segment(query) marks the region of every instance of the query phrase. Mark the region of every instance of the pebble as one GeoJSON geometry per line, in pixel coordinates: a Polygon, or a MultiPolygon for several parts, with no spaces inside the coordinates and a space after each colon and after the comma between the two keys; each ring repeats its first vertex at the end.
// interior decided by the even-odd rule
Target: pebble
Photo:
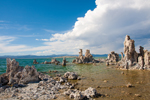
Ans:
{"type": "Polygon", "coordinates": [[[105,80],[102,82],[106,82],[105,83],[109,81],[105,80]]]}
{"type": "Polygon", "coordinates": [[[129,82],[126,86],[129,88],[133,87],[134,86],[130,83],[129,82]]]}
{"type": "Polygon", "coordinates": [[[141,97],[141,95],[139,94],[135,94],[136,97],[141,97]]]}
{"type": "Polygon", "coordinates": [[[121,72],[121,74],[124,74],[124,72],[121,72]]]}
{"type": "Polygon", "coordinates": [[[100,86],[95,87],[98,88],[100,88],[100,86]]]}

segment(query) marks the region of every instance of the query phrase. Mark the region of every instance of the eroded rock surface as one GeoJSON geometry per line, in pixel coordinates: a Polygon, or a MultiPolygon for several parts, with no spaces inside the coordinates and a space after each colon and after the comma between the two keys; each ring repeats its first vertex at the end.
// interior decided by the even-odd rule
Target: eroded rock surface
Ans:
{"type": "Polygon", "coordinates": [[[65,78],[69,79],[74,80],[78,78],[78,75],[74,72],[66,72],[64,75],[65,78]]]}
{"type": "Polygon", "coordinates": [[[109,54],[108,55],[108,56],[106,60],[107,63],[105,64],[108,65],[116,64],[117,61],[118,63],[119,59],[119,54],[118,54],[113,51],[109,54]]]}
{"type": "Polygon", "coordinates": [[[89,99],[90,99],[97,96],[98,94],[96,91],[96,89],[90,87],[84,91],[80,91],[76,89],[72,90],[70,90],[70,89],[64,92],[65,95],[69,95],[70,98],[74,98],[76,100],[89,99]]]}
{"type": "Polygon", "coordinates": [[[11,60],[10,58],[7,58],[7,68],[6,73],[5,73],[0,76],[0,84],[3,85],[9,84],[11,85],[18,84],[22,84],[31,82],[35,82],[40,81],[39,76],[39,74],[33,65],[31,68],[30,66],[26,66],[25,68],[21,66],[19,66],[19,63],[14,59],[11,60]]]}
{"type": "Polygon", "coordinates": [[[80,49],[79,56],[75,58],[77,59],[75,59],[71,62],[79,64],[92,63],[90,64],[95,63],[100,61],[94,59],[90,52],[90,50],[86,50],[85,55],[86,56],[83,56],[82,51],[82,49],[80,49]]]}
{"type": "Polygon", "coordinates": [[[146,50],[144,50],[144,47],[140,46],[139,48],[139,52],[138,54],[135,50],[134,40],[130,39],[131,38],[127,35],[125,38],[124,45],[124,56],[123,58],[123,53],[121,53],[122,57],[122,60],[118,62],[117,67],[121,68],[122,69],[150,69],[150,52],[146,50]]]}
{"type": "MultiPolygon", "coordinates": [[[[40,79],[41,77],[41,81],[38,83],[31,83],[27,85],[28,86],[22,88],[10,87],[0,87],[0,99],[14,100],[18,99],[31,100],[43,100],[56,99],[60,100],[60,97],[65,95],[69,95],[71,94],[73,90],[71,90],[74,86],[74,85],[70,83],[63,77],[58,77],[62,82],[62,79],[64,84],[63,85],[61,81],[56,80],[50,76],[48,75],[46,75],[42,73],[40,73],[39,76],[40,79]],[[65,91],[67,90],[69,92],[64,92],[65,91]],[[62,94],[63,92],[65,93],[63,94],[62,94]]],[[[63,99],[68,99],[66,98],[65,98],[63,99]]]]}

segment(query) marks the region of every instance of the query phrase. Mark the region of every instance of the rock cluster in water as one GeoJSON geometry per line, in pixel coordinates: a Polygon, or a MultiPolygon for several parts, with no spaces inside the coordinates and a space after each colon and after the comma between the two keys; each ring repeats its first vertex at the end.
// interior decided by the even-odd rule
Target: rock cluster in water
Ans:
{"type": "Polygon", "coordinates": [[[1,87],[3,85],[9,84],[10,85],[16,85],[23,84],[31,82],[36,82],[40,81],[39,75],[39,71],[38,73],[34,66],[31,67],[27,65],[26,67],[25,65],[25,68],[21,66],[19,66],[19,63],[14,59],[11,60],[10,58],[7,58],[7,66],[6,73],[2,74],[0,77],[0,83],[1,87]]]}
{"type": "Polygon", "coordinates": [[[72,61],[74,63],[81,64],[88,63],[92,63],[99,62],[99,61],[94,59],[90,52],[90,50],[86,50],[85,56],[83,56],[82,49],[80,49],[79,55],[80,56],[76,57],[77,58],[72,61]]]}
{"type": "Polygon", "coordinates": [[[33,61],[33,64],[39,64],[36,60],[35,58],[33,61]]]}
{"type": "Polygon", "coordinates": [[[124,57],[122,52],[121,54],[122,58],[121,61],[118,62],[117,67],[121,68],[122,69],[150,69],[150,52],[148,50],[144,50],[144,47],[140,46],[139,48],[139,52],[138,54],[135,50],[134,40],[130,39],[130,36],[126,35],[124,43],[124,57]]]}
{"type": "Polygon", "coordinates": [[[108,55],[108,56],[106,60],[106,65],[112,65],[119,61],[119,54],[118,54],[113,51],[109,54],[108,55]]]}

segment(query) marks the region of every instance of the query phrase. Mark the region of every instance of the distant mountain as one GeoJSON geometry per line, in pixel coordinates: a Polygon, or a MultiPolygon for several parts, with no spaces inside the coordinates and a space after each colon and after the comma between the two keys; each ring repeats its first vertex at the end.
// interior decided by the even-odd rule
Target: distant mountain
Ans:
{"type": "MultiPolygon", "coordinates": [[[[39,58],[48,58],[57,57],[70,56],[75,56],[75,57],[79,55],[72,55],[66,54],[62,54],[58,55],[54,54],[52,55],[45,55],[41,56],[33,55],[24,55],[16,56],[10,55],[0,56],[0,59],[12,58],[17,59],[33,59],[36,58],[34,59],[39,58]]],[[[107,54],[92,54],[94,58],[95,57],[106,57],[109,55],[107,54]]],[[[121,56],[120,53],[119,56],[121,56]]]]}
{"type": "Polygon", "coordinates": [[[33,55],[22,55],[16,56],[10,55],[0,56],[0,59],[12,58],[17,59],[28,59],[33,58],[31,59],[36,58],[49,58],[54,57],[67,56],[78,56],[76,55],[69,55],[65,54],[59,55],[52,54],[54,55],[45,55],[41,56],[33,55]]]}

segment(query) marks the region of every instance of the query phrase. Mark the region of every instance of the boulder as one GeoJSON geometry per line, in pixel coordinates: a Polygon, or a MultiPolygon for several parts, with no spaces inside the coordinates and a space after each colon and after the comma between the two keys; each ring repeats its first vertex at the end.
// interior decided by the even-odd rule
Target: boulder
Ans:
{"type": "Polygon", "coordinates": [[[73,92],[70,94],[70,98],[74,98],[76,100],[82,100],[85,96],[82,95],[81,91],[76,90],[78,91],[73,92]]]}
{"type": "Polygon", "coordinates": [[[39,73],[37,71],[34,66],[31,67],[27,65],[26,67],[25,65],[25,67],[22,71],[20,82],[21,83],[27,83],[32,82],[36,82],[40,81],[39,77],[39,73]]]}
{"type": "Polygon", "coordinates": [[[72,72],[66,72],[64,75],[65,78],[72,80],[76,80],[78,77],[78,75],[76,73],[72,72]]]}
{"type": "Polygon", "coordinates": [[[89,87],[89,88],[84,91],[83,90],[84,96],[86,96],[88,98],[94,97],[98,94],[97,93],[96,89],[89,87]]]}

